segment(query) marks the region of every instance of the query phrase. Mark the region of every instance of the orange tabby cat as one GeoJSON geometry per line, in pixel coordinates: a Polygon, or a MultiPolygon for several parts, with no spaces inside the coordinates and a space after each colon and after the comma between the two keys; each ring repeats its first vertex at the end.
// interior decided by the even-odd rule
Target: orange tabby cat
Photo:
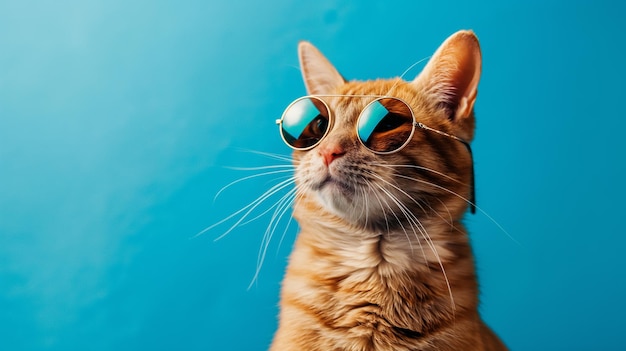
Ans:
{"type": "Polygon", "coordinates": [[[306,88],[311,97],[295,101],[279,122],[283,138],[294,150],[295,173],[298,194],[294,207],[294,215],[301,227],[282,287],[280,324],[271,347],[273,351],[338,350],[506,350],[505,346],[481,319],[478,312],[478,290],[473,259],[467,233],[460,221],[469,205],[473,206],[473,164],[469,143],[474,133],[474,106],[481,69],[481,55],[478,40],[472,31],[460,31],[448,38],[438,49],[420,74],[410,83],[401,79],[347,82],[318,50],[306,41],[299,44],[299,58],[306,88]]]}

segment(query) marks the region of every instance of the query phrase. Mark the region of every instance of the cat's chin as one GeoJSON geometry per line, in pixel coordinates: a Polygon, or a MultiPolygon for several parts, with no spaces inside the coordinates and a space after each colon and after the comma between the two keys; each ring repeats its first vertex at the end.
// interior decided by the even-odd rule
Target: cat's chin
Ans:
{"type": "Polygon", "coordinates": [[[323,187],[315,191],[317,202],[323,209],[345,221],[349,225],[372,231],[388,231],[397,225],[402,226],[399,222],[403,214],[394,214],[391,208],[383,208],[380,199],[381,195],[370,194],[365,191],[360,191],[356,189],[347,190],[335,184],[328,184],[323,187]],[[398,222],[388,220],[394,217],[398,222]]]}
{"type": "Polygon", "coordinates": [[[355,189],[339,181],[328,178],[315,190],[316,197],[320,205],[329,212],[349,222],[353,223],[358,220],[358,219],[354,212],[355,212],[356,205],[360,200],[355,198],[355,189]]]}
{"type": "Polygon", "coordinates": [[[344,185],[332,180],[327,180],[320,188],[316,190],[317,197],[322,206],[330,212],[341,217],[344,217],[351,207],[354,207],[354,200],[353,195],[344,185]]]}
{"type": "Polygon", "coordinates": [[[369,209],[364,209],[362,205],[365,200],[357,195],[359,192],[352,188],[347,188],[338,183],[328,183],[316,191],[317,202],[328,212],[340,218],[351,225],[359,227],[373,225],[372,220],[377,216],[372,213],[364,213],[369,209]]]}

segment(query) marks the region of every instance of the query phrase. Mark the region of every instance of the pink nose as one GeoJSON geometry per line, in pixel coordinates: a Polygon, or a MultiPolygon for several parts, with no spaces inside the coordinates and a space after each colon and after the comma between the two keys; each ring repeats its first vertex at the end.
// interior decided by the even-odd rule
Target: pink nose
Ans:
{"type": "Polygon", "coordinates": [[[344,155],[345,151],[341,146],[337,145],[326,145],[328,146],[320,147],[319,152],[319,154],[323,157],[325,165],[328,166],[336,159],[344,155]]]}

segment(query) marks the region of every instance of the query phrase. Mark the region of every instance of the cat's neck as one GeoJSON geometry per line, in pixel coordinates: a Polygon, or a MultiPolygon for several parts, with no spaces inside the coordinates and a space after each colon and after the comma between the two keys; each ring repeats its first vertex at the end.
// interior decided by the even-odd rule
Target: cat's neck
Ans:
{"type": "Polygon", "coordinates": [[[319,208],[313,216],[310,211],[296,209],[294,214],[301,227],[297,246],[305,246],[331,260],[333,264],[340,263],[346,270],[377,269],[383,272],[393,270],[389,274],[407,273],[407,271],[422,272],[430,274],[433,266],[450,265],[460,256],[471,255],[468,239],[464,228],[460,221],[450,222],[444,218],[436,216],[420,219],[418,223],[380,229],[365,228],[350,224],[340,218],[329,213],[320,213],[319,208]]]}
{"type": "Polygon", "coordinates": [[[364,269],[371,270],[383,275],[390,275],[412,273],[431,274],[433,269],[442,271],[442,265],[448,266],[453,265],[461,252],[469,251],[469,245],[463,234],[458,232],[463,230],[459,223],[453,228],[447,228],[443,231],[440,225],[438,233],[426,224],[422,230],[409,231],[405,229],[399,229],[388,232],[373,232],[352,227],[341,228],[319,225],[304,225],[302,222],[298,240],[297,246],[305,246],[317,256],[328,259],[328,263],[332,265],[340,265],[347,273],[364,269]],[[454,243],[443,241],[443,237],[457,237],[454,243]],[[450,250],[450,245],[454,245],[456,251],[450,250]]]}
{"type": "MultiPolygon", "coordinates": [[[[462,315],[475,313],[478,301],[472,255],[466,235],[460,223],[448,223],[431,219],[423,221],[422,233],[405,232],[402,228],[384,233],[366,230],[347,225],[339,219],[321,215],[315,216],[296,210],[295,214],[301,227],[285,278],[283,294],[303,305],[307,305],[318,314],[331,313],[341,314],[360,304],[372,304],[378,306],[403,306],[399,311],[387,310],[378,312],[398,327],[420,332],[437,329],[443,323],[447,323],[462,315]],[[330,311],[323,312],[313,301],[332,301],[330,311]]],[[[334,322],[342,326],[340,317],[334,322]]]]}

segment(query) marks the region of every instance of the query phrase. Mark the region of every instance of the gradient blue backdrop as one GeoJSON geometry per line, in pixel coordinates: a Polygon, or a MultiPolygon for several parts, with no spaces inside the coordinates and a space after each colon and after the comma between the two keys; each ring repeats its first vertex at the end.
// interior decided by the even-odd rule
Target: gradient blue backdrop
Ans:
{"type": "Polygon", "coordinates": [[[348,78],[396,77],[413,63],[431,54],[446,37],[458,29],[473,28],[480,37],[484,62],[476,109],[478,120],[475,153],[478,202],[519,244],[483,214],[468,217],[481,280],[484,317],[514,350],[625,350],[626,281],[624,272],[625,122],[624,104],[626,8],[614,1],[434,2],[406,1],[313,2],[175,1],[0,1],[0,350],[266,350],[275,329],[279,285],[295,231],[293,223],[279,248],[285,219],[271,244],[257,283],[247,289],[255,272],[258,251],[269,217],[263,217],[214,242],[229,226],[220,226],[193,240],[193,235],[255,199],[272,184],[270,176],[237,183],[214,201],[217,191],[231,181],[256,172],[229,169],[224,166],[250,167],[279,163],[246,150],[288,154],[277,133],[274,121],[291,100],[305,93],[297,67],[296,44],[301,38],[313,41],[348,78]]]}

